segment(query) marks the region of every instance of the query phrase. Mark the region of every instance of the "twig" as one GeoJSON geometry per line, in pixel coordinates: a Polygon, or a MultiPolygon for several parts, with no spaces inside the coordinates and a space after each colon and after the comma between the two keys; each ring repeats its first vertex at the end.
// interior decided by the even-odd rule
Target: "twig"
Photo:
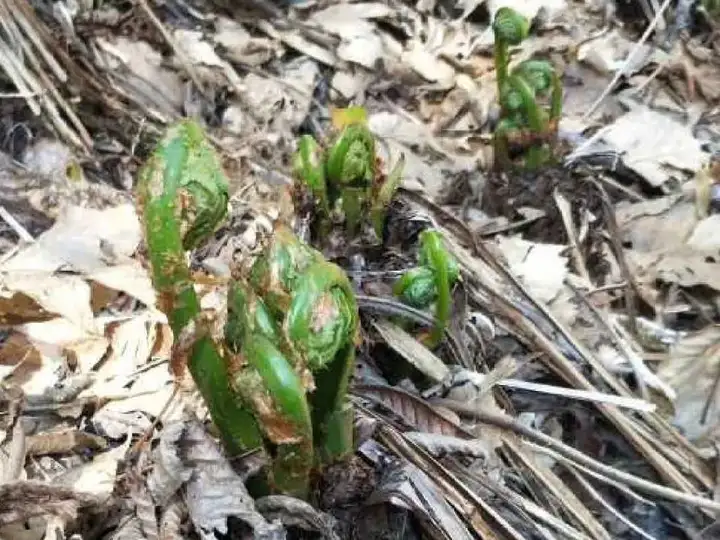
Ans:
{"type": "Polygon", "coordinates": [[[146,0],[138,0],[138,4],[143,9],[150,20],[156,27],[178,58],[181,63],[196,86],[198,90],[205,94],[205,90],[200,78],[194,67],[189,59],[170,34],[163,24],[155,14],[149,5],[146,0]]]}
{"type": "Polygon", "coordinates": [[[453,400],[441,399],[435,399],[432,404],[444,406],[458,413],[471,417],[475,420],[513,431],[518,434],[555,451],[567,458],[600,473],[614,480],[624,483],[638,491],[643,492],[669,500],[692,505],[716,512],[720,510],[720,502],[703,497],[687,493],[655,483],[606,465],[567,445],[539,431],[526,426],[511,418],[485,412],[453,400]]]}
{"type": "Polygon", "coordinates": [[[578,482],[590,495],[594,499],[609,512],[639,535],[648,540],[657,540],[657,538],[648,534],[632,522],[607,501],[575,468],[574,466],[566,464],[566,468],[570,471],[578,482]]]}
{"type": "Polygon", "coordinates": [[[664,0],[663,4],[657,12],[638,42],[635,45],[627,57],[620,69],[616,72],[614,77],[602,93],[583,116],[581,120],[587,120],[595,111],[613,89],[617,83],[625,74],[630,65],[634,62],[639,53],[642,49],[642,45],[647,41],[651,33],[659,24],[672,0],[664,0]]]}
{"type": "Polygon", "coordinates": [[[0,218],[2,219],[9,225],[22,241],[29,243],[31,243],[35,241],[34,237],[17,221],[3,205],[0,205],[0,218]]]}

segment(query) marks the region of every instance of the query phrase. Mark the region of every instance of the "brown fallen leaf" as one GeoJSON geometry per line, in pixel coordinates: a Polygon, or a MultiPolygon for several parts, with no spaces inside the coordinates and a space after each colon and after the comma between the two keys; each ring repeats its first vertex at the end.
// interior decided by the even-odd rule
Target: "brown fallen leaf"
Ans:
{"type": "Polygon", "coordinates": [[[0,526],[44,515],[56,515],[70,519],[75,519],[79,510],[98,506],[102,501],[95,496],[79,493],[70,488],[57,486],[31,481],[0,484],[0,526]]]}

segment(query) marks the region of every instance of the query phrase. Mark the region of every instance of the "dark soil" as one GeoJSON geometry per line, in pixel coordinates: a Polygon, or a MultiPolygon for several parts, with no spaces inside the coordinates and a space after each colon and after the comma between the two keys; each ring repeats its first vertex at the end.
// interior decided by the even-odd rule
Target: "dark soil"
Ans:
{"type": "Polygon", "coordinates": [[[603,239],[601,231],[610,229],[609,224],[608,208],[603,201],[605,197],[612,205],[629,197],[621,189],[599,181],[596,172],[582,168],[570,169],[562,166],[552,165],[538,171],[526,172],[489,172],[480,207],[490,217],[504,217],[513,222],[525,219],[521,210],[528,207],[542,211],[545,215],[521,229],[523,237],[529,241],[544,243],[565,244],[569,242],[568,234],[554,196],[556,191],[569,202],[574,226],[576,230],[589,213],[595,221],[589,224],[588,234],[583,240],[580,247],[589,262],[589,272],[598,276],[606,275],[607,269],[598,256],[596,248],[603,239]]]}

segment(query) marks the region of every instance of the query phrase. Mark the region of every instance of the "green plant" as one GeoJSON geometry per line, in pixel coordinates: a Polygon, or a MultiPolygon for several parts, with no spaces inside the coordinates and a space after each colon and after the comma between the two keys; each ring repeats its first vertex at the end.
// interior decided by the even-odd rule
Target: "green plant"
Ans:
{"type": "Polygon", "coordinates": [[[501,107],[501,117],[494,134],[495,157],[499,166],[506,167],[512,164],[510,155],[511,145],[520,146],[524,151],[524,166],[528,169],[534,169],[552,160],[552,151],[547,142],[553,142],[562,110],[562,83],[550,62],[531,59],[523,62],[509,72],[510,54],[510,47],[519,45],[528,35],[530,26],[529,21],[511,8],[503,7],[497,10],[493,23],[493,29],[495,36],[495,63],[499,102],[501,107]],[[549,108],[543,106],[539,99],[545,97],[550,93],[550,103],[549,108]]]}
{"type": "Polygon", "coordinates": [[[273,491],[306,497],[312,468],[346,456],[353,451],[352,412],[347,393],[359,331],[359,316],[351,284],[341,268],[325,260],[320,253],[299,241],[288,228],[278,224],[272,243],[255,262],[248,277],[229,281],[226,318],[202,313],[184,252],[201,244],[226,218],[229,188],[218,159],[197,123],[185,120],[170,129],[140,173],[137,194],[159,306],[167,315],[177,344],[184,343],[188,368],[206,403],[227,450],[232,454],[263,447],[272,461],[266,476],[273,491]],[[218,328],[219,320],[227,321],[218,328]]]}
{"type": "Polygon", "coordinates": [[[437,346],[441,341],[450,316],[451,300],[451,291],[459,276],[459,268],[454,258],[445,248],[442,236],[437,230],[426,230],[420,234],[420,245],[419,266],[411,269],[402,275],[395,284],[393,288],[393,293],[410,306],[425,309],[435,303],[435,325],[431,333],[424,338],[425,343],[431,347],[437,346]]]}
{"type": "Polygon", "coordinates": [[[339,110],[335,116],[335,128],[337,132],[325,149],[311,136],[306,134],[300,138],[294,160],[294,168],[297,189],[311,192],[316,207],[320,237],[328,233],[335,215],[340,217],[350,235],[357,234],[367,215],[377,237],[381,238],[389,205],[401,181],[404,159],[400,159],[387,176],[383,175],[379,169],[374,137],[368,128],[365,110],[359,106],[339,110]]]}

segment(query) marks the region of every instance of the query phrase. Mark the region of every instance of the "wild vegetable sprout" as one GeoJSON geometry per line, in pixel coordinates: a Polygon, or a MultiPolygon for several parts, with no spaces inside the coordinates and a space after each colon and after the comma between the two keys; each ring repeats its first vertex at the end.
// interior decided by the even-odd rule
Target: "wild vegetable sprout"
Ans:
{"type": "Polygon", "coordinates": [[[510,47],[519,45],[529,34],[530,23],[526,18],[510,8],[503,7],[497,10],[493,23],[493,29],[495,36],[495,65],[499,100],[501,108],[501,117],[494,134],[495,155],[497,164],[503,168],[511,166],[512,162],[510,154],[511,146],[518,146],[524,151],[523,160],[525,169],[535,169],[551,160],[552,152],[547,143],[554,139],[562,110],[562,87],[560,79],[549,62],[534,60],[524,61],[509,72],[510,54],[510,47]],[[546,98],[549,92],[550,96],[549,109],[541,104],[540,98],[546,98]]]}
{"type": "Polygon", "coordinates": [[[228,291],[227,318],[202,314],[184,252],[201,244],[223,221],[227,215],[228,185],[218,159],[199,126],[191,121],[184,121],[171,128],[141,172],[137,190],[154,282],[161,309],[166,313],[177,343],[186,343],[188,367],[208,407],[228,452],[235,454],[263,446],[272,462],[266,478],[272,491],[303,497],[307,497],[311,468],[348,456],[353,450],[352,424],[353,413],[347,394],[359,331],[358,310],[349,280],[341,268],[325,260],[321,254],[300,241],[284,226],[277,227],[271,244],[255,262],[249,276],[231,280],[228,291]]]}
{"type": "Polygon", "coordinates": [[[444,246],[442,235],[436,230],[426,230],[420,234],[420,248],[419,265],[403,274],[394,286],[393,293],[410,306],[423,309],[429,308],[435,303],[435,315],[436,323],[431,333],[424,338],[424,343],[430,347],[436,347],[441,341],[450,316],[451,302],[451,291],[459,276],[458,264],[444,246]]]}
{"type": "Polygon", "coordinates": [[[325,237],[334,222],[343,222],[349,235],[355,235],[364,223],[369,222],[378,238],[382,238],[383,229],[389,205],[400,183],[404,162],[402,157],[387,176],[380,172],[375,140],[367,125],[367,116],[365,110],[359,106],[340,110],[336,117],[335,128],[337,132],[326,147],[321,146],[310,134],[301,137],[294,160],[294,168],[297,189],[309,191],[315,204],[319,237],[325,237]]]}

